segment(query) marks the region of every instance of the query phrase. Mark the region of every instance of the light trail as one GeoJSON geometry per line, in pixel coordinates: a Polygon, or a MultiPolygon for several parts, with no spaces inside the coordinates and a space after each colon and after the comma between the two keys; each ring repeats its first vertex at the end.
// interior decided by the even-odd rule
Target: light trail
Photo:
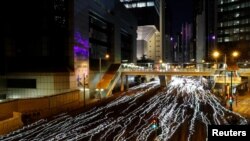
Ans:
{"type": "Polygon", "coordinates": [[[203,138],[199,140],[206,140],[207,126],[211,124],[222,125],[231,123],[226,117],[231,116],[237,118],[237,124],[247,124],[246,119],[222,106],[219,101],[208,89],[208,85],[207,80],[203,78],[183,77],[177,77],[172,79],[167,88],[155,91],[159,88],[159,83],[155,81],[137,86],[132,88],[126,93],[104,106],[96,107],[86,112],[78,114],[77,116],[72,116],[66,113],[57,116],[51,121],[41,120],[30,125],[26,126],[7,135],[0,137],[0,141],[7,141],[20,140],[24,141],[28,140],[51,141],[55,140],[60,141],[66,140],[71,141],[79,140],[90,141],[111,141],[149,141],[157,138],[158,140],[165,141],[175,139],[180,139],[180,135],[186,140],[191,140],[196,138],[196,133],[201,132],[204,134],[203,138]],[[159,124],[157,128],[152,128],[151,122],[154,118],[158,120],[159,124]],[[203,130],[197,130],[200,125],[203,130]],[[186,131],[184,133],[180,131],[186,131]]]}

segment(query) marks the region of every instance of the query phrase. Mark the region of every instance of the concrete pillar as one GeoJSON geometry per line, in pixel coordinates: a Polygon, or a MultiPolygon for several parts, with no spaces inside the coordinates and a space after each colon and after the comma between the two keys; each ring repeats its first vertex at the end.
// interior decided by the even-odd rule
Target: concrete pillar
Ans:
{"type": "Polygon", "coordinates": [[[248,92],[250,92],[250,77],[248,75],[248,82],[247,86],[248,88],[248,92]]]}
{"type": "Polygon", "coordinates": [[[121,75],[121,85],[120,90],[121,92],[124,91],[124,84],[123,79],[124,75],[121,75]]]}
{"type": "Polygon", "coordinates": [[[166,78],[166,79],[167,84],[170,80],[171,81],[172,76],[171,75],[167,75],[166,78]]]}
{"type": "Polygon", "coordinates": [[[165,75],[159,75],[160,85],[162,87],[166,87],[166,82],[165,75]]]}
{"type": "Polygon", "coordinates": [[[125,89],[128,90],[129,88],[129,86],[128,75],[125,76],[126,82],[125,81],[126,85],[125,83],[126,87],[125,89]]]}

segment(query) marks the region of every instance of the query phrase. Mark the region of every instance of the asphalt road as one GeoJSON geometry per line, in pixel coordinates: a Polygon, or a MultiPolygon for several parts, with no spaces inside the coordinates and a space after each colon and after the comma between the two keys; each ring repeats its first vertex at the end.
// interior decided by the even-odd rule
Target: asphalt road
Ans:
{"type": "Polygon", "coordinates": [[[226,124],[247,124],[246,119],[236,113],[232,112],[221,105],[218,100],[208,89],[206,80],[199,78],[187,78],[176,78],[171,81],[166,88],[160,88],[159,83],[157,82],[152,82],[133,87],[126,92],[118,96],[103,101],[97,104],[97,106],[68,113],[63,113],[50,119],[43,119],[24,127],[5,136],[0,137],[0,141],[8,141],[17,140],[28,141],[33,140],[46,141],[51,140],[62,141],[66,140],[71,141],[75,140],[88,141],[150,141],[157,140],[180,141],[192,140],[193,141],[202,141],[207,139],[206,131],[209,124],[221,125],[226,124]]]}

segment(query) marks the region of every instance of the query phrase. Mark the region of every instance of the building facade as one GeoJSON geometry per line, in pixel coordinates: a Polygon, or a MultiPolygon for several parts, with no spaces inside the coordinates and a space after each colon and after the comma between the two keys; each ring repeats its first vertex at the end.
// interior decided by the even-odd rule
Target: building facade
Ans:
{"type": "Polygon", "coordinates": [[[70,90],[79,88],[79,83],[86,84],[90,91],[94,90],[96,86],[97,80],[100,76],[98,68],[98,59],[102,58],[105,53],[111,55],[108,61],[103,60],[103,72],[107,69],[109,64],[116,63],[120,63],[122,59],[135,61],[136,30],[137,24],[135,17],[128,12],[119,1],[91,0],[84,1],[78,0],[45,0],[33,1],[29,0],[20,2],[6,1],[2,4],[5,11],[0,13],[3,18],[3,26],[1,26],[1,45],[0,94],[6,99],[19,98],[36,97],[50,95],[70,90]],[[13,7],[17,12],[12,12],[13,7]]]}
{"type": "Polygon", "coordinates": [[[250,56],[250,50],[249,52],[250,46],[250,1],[248,0],[218,0],[217,2],[218,12],[217,33],[218,38],[217,39],[218,45],[218,49],[223,51],[224,53],[229,55],[232,51],[236,50],[240,52],[240,54],[239,59],[243,61],[243,60],[247,60],[250,56]]]}
{"type": "Polygon", "coordinates": [[[149,26],[138,26],[137,29],[137,59],[139,59],[145,55],[146,55],[147,59],[153,60],[156,62],[162,59],[161,56],[162,56],[161,53],[162,52],[160,46],[160,34],[156,27],[152,25],[147,25],[149,26]]]}
{"type": "Polygon", "coordinates": [[[217,41],[216,43],[217,35],[217,27],[216,29],[217,21],[217,9],[216,0],[194,0],[194,14],[195,16],[193,29],[194,35],[194,43],[195,41],[194,47],[196,51],[196,61],[199,62],[205,61],[209,61],[213,60],[211,53],[211,52],[217,48],[217,41]]]}
{"type": "Polygon", "coordinates": [[[159,21],[160,7],[160,0],[120,0],[128,10],[132,12],[137,18],[138,24],[139,26],[148,25],[155,25],[159,31],[160,29],[159,21]]]}
{"type": "MultiPolygon", "coordinates": [[[[215,61],[211,53],[215,50],[219,50],[222,56],[226,55],[231,56],[230,54],[234,51],[240,52],[239,61],[249,60],[248,59],[250,56],[249,48],[250,46],[250,37],[249,39],[250,34],[249,30],[250,26],[250,4],[248,0],[195,0],[195,6],[196,24],[195,26],[197,55],[197,59],[200,60],[202,59],[210,61],[215,61]]],[[[224,61],[224,57],[219,57],[217,61],[224,61]]],[[[227,61],[231,61],[228,58],[227,61]]]]}
{"type": "MultiPolygon", "coordinates": [[[[148,58],[152,58],[156,63],[160,60],[164,60],[165,61],[167,57],[167,51],[170,49],[167,49],[166,42],[166,36],[165,34],[167,30],[169,33],[169,24],[167,24],[167,29],[165,28],[166,24],[164,23],[169,23],[169,21],[165,22],[166,18],[165,13],[166,5],[165,0],[120,0],[128,10],[132,12],[136,17],[138,22],[139,28],[138,26],[137,33],[139,34],[145,34],[144,36],[150,35],[152,33],[146,33],[143,29],[143,33],[141,32],[143,27],[141,26],[146,26],[143,28],[147,30],[148,26],[155,26],[156,28],[154,35],[155,34],[159,34],[160,41],[159,39],[159,41],[160,49],[158,49],[158,43],[157,43],[153,46],[150,47],[155,49],[152,50],[160,51],[160,56],[158,55],[153,55],[158,57],[150,57],[149,52],[145,52],[145,51],[149,51],[148,49],[140,45],[146,45],[141,43],[143,42],[137,41],[137,48],[138,54],[137,56],[141,56],[141,51],[146,53],[148,58]]],[[[146,44],[152,44],[152,41],[151,43],[147,42],[146,44]]]]}

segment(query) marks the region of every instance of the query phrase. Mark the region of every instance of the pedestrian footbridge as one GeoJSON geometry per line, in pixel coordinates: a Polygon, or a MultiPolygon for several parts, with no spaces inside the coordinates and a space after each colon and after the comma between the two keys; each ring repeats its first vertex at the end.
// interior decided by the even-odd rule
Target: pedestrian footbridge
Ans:
{"type": "MultiPolygon", "coordinates": [[[[125,63],[123,64],[114,64],[110,66],[108,71],[105,74],[101,80],[97,85],[98,90],[99,89],[103,89],[106,96],[107,96],[111,95],[112,91],[116,84],[117,84],[119,80],[121,84],[121,91],[125,90],[124,84],[128,89],[128,76],[135,76],[142,75],[140,76],[150,75],[159,76],[160,82],[162,86],[165,86],[167,81],[171,80],[172,75],[173,76],[199,76],[216,77],[219,69],[220,70],[227,71],[223,64],[207,63],[181,63],[183,64],[177,63],[161,63],[155,64],[151,63],[141,64],[125,63]],[[222,66],[223,67],[218,67],[218,66],[222,66]]],[[[249,82],[250,76],[250,67],[239,67],[239,69],[235,70],[239,76],[236,78],[233,77],[233,80],[237,81],[241,81],[241,77],[247,77],[249,82]]],[[[214,79],[216,80],[216,81],[220,79],[219,77],[214,79]]],[[[224,78],[225,77],[221,78],[224,82],[224,78]]],[[[250,66],[250,64],[247,64],[247,66],[250,66]]]]}

